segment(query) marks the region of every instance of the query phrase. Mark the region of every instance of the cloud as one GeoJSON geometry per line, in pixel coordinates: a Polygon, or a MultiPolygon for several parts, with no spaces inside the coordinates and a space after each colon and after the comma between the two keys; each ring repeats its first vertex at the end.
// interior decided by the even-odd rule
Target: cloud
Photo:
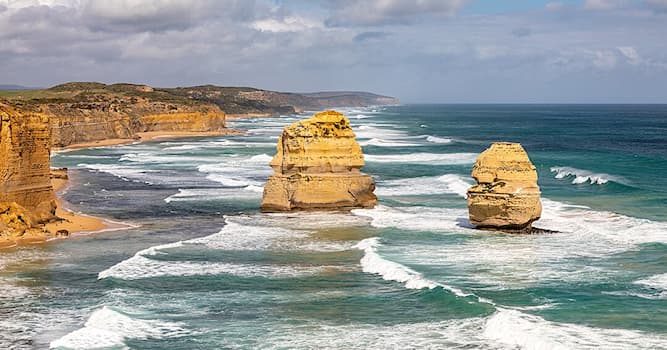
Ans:
{"type": "Polygon", "coordinates": [[[646,5],[651,9],[656,12],[658,12],[667,13],[667,0],[646,0],[646,5]]]}
{"type": "Polygon", "coordinates": [[[289,16],[281,19],[279,18],[269,18],[258,20],[252,23],[250,27],[263,32],[273,32],[277,33],[282,32],[299,32],[312,29],[319,29],[323,28],[323,23],[307,18],[296,16],[289,16]]]}
{"type": "Polygon", "coordinates": [[[550,12],[556,12],[560,11],[564,8],[564,4],[560,2],[549,2],[545,4],[545,6],[546,10],[550,12]]]}
{"type": "Polygon", "coordinates": [[[373,40],[381,40],[386,38],[390,36],[392,34],[385,32],[363,32],[358,34],[354,37],[354,41],[359,42],[361,42],[373,40]]]}
{"type": "Polygon", "coordinates": [[[159,86],[183,86],[199,84],[240,85],[291,91],[309,91],[329,89],[359,89],[394,95],[409,101],[491,102],[496,101],[585,101],[594,93],[603,94],[612,84],[629,101],[651,96],[652,101],[663,101],[667,82],[667,44],[664,40],[665,17],[648,7],[648,1],[640,3],[630,11],[625,7],[609,11],[586,10],[583,6],[567,5],[555,14],[547,9],[528,13],[476,14],[458,13],[464,1],[330,0],[307,2],[268,0],[242,1],[227,0],[173,1],[156,2],[129,0],[98,2],[87,0],[0,0],[0,40],[0,79],[34,86],[46,86],[73,80],[112,82],[128,81],[159,86]],[[347,22],[334,26],[326,20],[348,18],[347,22]],[[633,84],[622,84],[629,76],[633,84]]]}
{"type": "Polygon", "coordinates": [[[597,68],[603,70],[609,70],[615,67],[617,62],[617,57],[612,51],[608,50],[593,51],[593,65],[597,68]]]}
{"type": "Polygon", "coordinates": [[[512,29],[512,34],[513,36],[521,38],[529,36],[532,34],[532,30],[529,28],[525,27],[521,27],[513,30],[512,29]]]}
{"type": "Polygon", "coordinates": [[[332,0],[330,3],[333,10],[333,15],[326,20],[326,24],[333,27],[340,26],[375,26],[399,24],[407,24],[414,23],[418,18],[426,16],[451,16],[457,13],[468,1],[466,0],[332,0]]]}
{"type": "Polygon", "coordinates": [[[628,0],[584,0],[584,8],[588,10],[612,10],[620,8],[628,4],[628,0]]]}
{"type": "Polygon", "coordinates": [[[620,53],[624,56],[631,65],[636,65],[640,63],[641,59],[635,48],[628,46],[624,46],[626,47],[619,47],[617,48],[620,53]]]}
{"type": "Polygon", "coordinates": [[[231,0],[200,0],[196,1],[180,0],[116,0],[112,1],[104,0],[81,0],[82,17],[88,27],[97,30],[128,32],[183,30],[199,25],[205,21],[218,18],[223,18],[235,20],[251,20],[254,14],[255,1],[231,0]]]}

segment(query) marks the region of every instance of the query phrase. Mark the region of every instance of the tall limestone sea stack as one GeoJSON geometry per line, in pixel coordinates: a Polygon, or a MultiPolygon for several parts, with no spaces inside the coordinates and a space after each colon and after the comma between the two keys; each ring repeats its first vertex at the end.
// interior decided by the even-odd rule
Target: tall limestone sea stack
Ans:
{"type": "Polygon", "coordinates": [[[31,235],[41,235],[42,231],[37,225],[56,219],[55,213],[56,207],[54,192],[50,180],[50,136],[49,118],[44,115],[35,113],[21,114],[9,106],[0,102],[0,240],[27,237],[31,235]]]}
{"type": "Polygon", "coordinates": [[[277,153],[270,163],[275,172],[269,179],[265,187],[261,209],[266,212],[301,210],[371,208],[377,204],[377,198],[373,192],[375,188],[375,182],[369,175],[360,173],[360,168],[365,164],[361,148],[356,140],[348,119],[341,113],[332,110],[315,114],[309,119],[295,123],[285,128],[278,141],[277,153]]]}
{"type": "Polygon", "coordinates": [[[532,223],[540,218],[541,212],[540,190],[537,182],[538,178],[535,166],[531,162],[527,154],[521,145],[517,143],[498,142],[493,144],[478,157],[472,171],[472,176],[478,183],[468,189],[468,205],[470,222],[478,228],[516,233],[532,233],[532,223]]]}

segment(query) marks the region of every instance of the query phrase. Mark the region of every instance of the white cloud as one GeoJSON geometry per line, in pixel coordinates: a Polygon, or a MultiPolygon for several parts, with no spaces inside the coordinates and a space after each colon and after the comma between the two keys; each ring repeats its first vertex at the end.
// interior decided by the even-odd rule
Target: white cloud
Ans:
{"type": "Polygon", "coordinates": [[[611,70],[616,66],[617,62],[617,57],[612,51],[608,50],[599,50],[594,52],[593,53],[593,65],[597,68],[603,70],[611,70]]]}
{"type": "Polygon", "coordinates": [[[620,53],[627,59],[628,63],[635,65],[641,63],[641,59],[639,55],[634,47],[626,46],[622,47],[617,48],[620,53]]]}
{"type": "Polygon", "coordinates": [[[545,4],[545,6],[546,10],[552,12],[557,12],[563,9],[564,8],[564,4],[561,2],[549,2],[545,4]]]}
{"type": "Polygon", "coordinates": [[[418,17],[425,16],[451,16],[457,13],[469,0],[338,0],[340,1],[332,0],[331,2],[334,9],[333,15],[327,20],[327,24],[334,26],[344,26],[351,25],[368,26],[413,23],[418,17]]]}
{"type": "Polygon", "coordinates": [[[624,6],[629,2],[626,0],[584,0],[584,8],[588,10],[613,10],[624,6]]]}
{"type": "Polygon", "coordinates": [[[262,32],[274,32],[278,33],[283,32],[299,32],[312,29],[320,29],[324,27],[322,23],[311,19],[297,16],[290,16],[281,19],[275,18],[268,18],[255,21],[251,24],[251,27],[262,32]]]}

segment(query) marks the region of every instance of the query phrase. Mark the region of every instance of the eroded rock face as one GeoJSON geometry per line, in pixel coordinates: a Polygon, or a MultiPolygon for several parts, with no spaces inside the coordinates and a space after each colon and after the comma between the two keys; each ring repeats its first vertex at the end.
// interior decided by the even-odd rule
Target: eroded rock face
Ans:
{"type": "Polygon", "coordinates": [[[169,104],[135,98],[117,105],[112,101],[102,100],[88,103],[68,104],[46,104],[40,106],[41,110],[51,116],[51,123],[53,132],[52,143],[54,147],[65,147],[72,144],[118,138],[123,139],[137,138],[136,133],[141,132],[164,131],[180,131],[197,132],[222,131],[226,129],[226,120],[225,113],[215,106],[203,104],[193,106],[182,104],[169,104]]]}
{"type": "Polygon", "coordinates": [[[50,137],[49,118],[45,115],[33,113],[20,114],[6,104],[0,103],[0,202],[15,203],[31,213],[33,220],[40,223],[55,219],[55,212],[56,206],[54,193],[50,180],[50,137]]]}
{"type": "Polygon", "coordinates": [[[270,163],[275,172],[269,179],[265,187],[261,210],[266,211],[276,211],[330,209],[371,208],[377,204],[377,197],[373,194],[375,183],[371,176],[360,173],[360,168],[365,164],[360,145],[356,141],[348,119],[343,114],[333,111],[326,111],[315,115],[309,119],[295,123],[285,128],[278,142],[276,155],[270,163]]]}
{"type": "Polygon", "coordinates": [[[541,212],[540,190],[537,182],[538,178],[536,170],[522,146],[517,143],[494,143],[478,157],[472,172],[472,176],[478,183],[468,189],[468,205],[470,222],[478,228],[530,234],[532,223],[540,218],[541,212]]]}

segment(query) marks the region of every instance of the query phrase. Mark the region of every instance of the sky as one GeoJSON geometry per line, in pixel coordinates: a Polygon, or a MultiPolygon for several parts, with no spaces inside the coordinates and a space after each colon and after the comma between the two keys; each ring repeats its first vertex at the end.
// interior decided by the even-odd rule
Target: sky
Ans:
{"type": "Polygon", "coordinates": [[[223,86],[249,86],[280,91],[303,92],[334,90],[363,90],[397,97],[408,103],[667,103],[667,0],[237,0],[0,0],[0,83],[45,87],[69,81],[129,82],[165,87],[211,84],[223,86]]]}

